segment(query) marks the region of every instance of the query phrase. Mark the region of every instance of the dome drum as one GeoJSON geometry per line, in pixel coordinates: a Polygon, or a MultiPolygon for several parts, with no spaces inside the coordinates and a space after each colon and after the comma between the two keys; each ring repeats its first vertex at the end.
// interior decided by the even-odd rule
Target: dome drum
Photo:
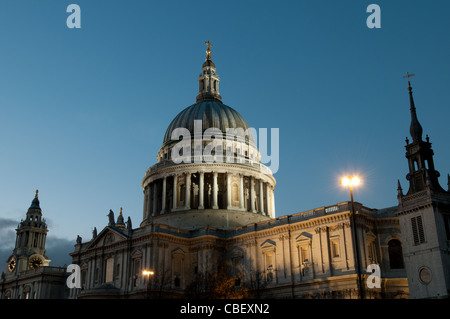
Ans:
{"type": "MultiPolygon", "coordinates": [[[[178,165],[156,171],[143,180],[144,200],[143,223],[162,221],[163,220],[171,226],[184,228],[180,225],[174,226],[169,217],[163,219],[158,216],[175,216],[175,213],[184,212],[183,217],[188,212],[199,214],[206,212],[226,210],[250,215],[240,221],[243,222],[249,218],[255,222],[275,217],[274,193],[275,179],[270,175],[262,174],[259,170],[246,168],[239,165],[223,164],[187,164],[185,165],[178,165]]],[[[223,220],[222,227],[228,227],[227,221],[223,220]]],[[[215,224],[215,228],[221,228],[215,224]]],[[[185,227],[190,223],[186,222],[185,227]]]]}

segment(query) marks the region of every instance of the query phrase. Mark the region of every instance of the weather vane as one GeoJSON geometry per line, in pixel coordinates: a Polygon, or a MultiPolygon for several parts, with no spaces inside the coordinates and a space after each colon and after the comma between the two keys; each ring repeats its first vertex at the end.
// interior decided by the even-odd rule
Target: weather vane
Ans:
{"type": "Polygon", "coordinates": [[[410,82],[409,78],[413,76],[415,76],[415,74],[409,74],[407,71],[406,76],[403,76],[403,77],[408,79],[408,84],[410,88],[410,82]]]}

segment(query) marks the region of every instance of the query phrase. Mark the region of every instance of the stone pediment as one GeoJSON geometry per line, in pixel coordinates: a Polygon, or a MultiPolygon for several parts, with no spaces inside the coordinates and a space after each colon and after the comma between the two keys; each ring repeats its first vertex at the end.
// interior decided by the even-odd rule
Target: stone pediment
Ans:
{"type": "Polygon", "coordinates": [[[302,232],[300,235],[295,238],[296,242],[299,243],[304,242],[308,242],[312,240],[312,236],[311,234],[306,232],[302,232]]]}
{"type": "Polygon", "coordinates": [[[242,248],[238,247],[234,247],[231,251],[229,255],[230,255],[231,258],[235,258],[240,257],[242,258],[244,256],[244,252],[242,248]]]}
{"type": "Polygon", "coordinates": [[[262,249],[264,249],[275,248],[276,246],[276,242],[270,239],[265,240],[261,245],[260,245],[262,249]]]}
{"type": "Polygon", "coordinates": [[[92,240],[89,246],[89,248],[95,248],[100,247],[107,246],[116,242],[122,241],[127,239],[128,237],[124,234],[122,232],[118,231],[111,227],[107,226],[99,233],[97,237],[92,240]]]}
{"type": "Polygon", "coordinates": [[[179,255],[184,256],[185,254],[185,253],[181,248],[177,248],[173,250],[172,250],[171,254],[174,255],[179,255]]]}

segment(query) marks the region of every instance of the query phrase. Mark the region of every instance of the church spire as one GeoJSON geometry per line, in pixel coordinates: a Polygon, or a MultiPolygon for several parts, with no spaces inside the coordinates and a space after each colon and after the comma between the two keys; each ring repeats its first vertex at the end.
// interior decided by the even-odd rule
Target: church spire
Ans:
{"type": "Polygon", "coordinates": [[[204,101],[215,101],[222,102],[219,90],[219,85],[220,79],[216,73],[216,69],[211,57],[211,49],[212,45],[209,40],[204,43],[207,45],[206,56],[205,62],[203,64],[202,68],[202,72],[198,78],[199,82],[199,91],[196,99],[196,103],[204,101]]]}
{"type": "Polygon", "coordinates": [[[413,96],[411,84],[409,80],[410,77],[414,76],[414,74],[410,74],[408,72],[405,78],[408,78],[408,87],[410,102],[411,121],[410,128],[410,134],[413,140],[413,142],[421,141],[422,139],[423,130],[421,125],[418,120],[415,106],[413,96]]]}
{"type": "MultiPolygon", "coordinates": [[[[422,138],[423,130],[417,118],[416,110],[412,93],[412,89],[410,81],[408,79],[408,87],[410,102],[411,121],[410,128],[410,133],[413,140],[410,144],[408,139],[406,139],[406,155],[409,165],[409,173],[406,175],[410,185],[407,195],[427,189],[438,191],[443,191],[438,181],[439,173],[434,166],[433,157],[434,153],[432,149],[429,137],[427,136],[425,142],[422,138]]],[[[415,75],[407,73],[404,77],[409,78],[415,75]]]]}

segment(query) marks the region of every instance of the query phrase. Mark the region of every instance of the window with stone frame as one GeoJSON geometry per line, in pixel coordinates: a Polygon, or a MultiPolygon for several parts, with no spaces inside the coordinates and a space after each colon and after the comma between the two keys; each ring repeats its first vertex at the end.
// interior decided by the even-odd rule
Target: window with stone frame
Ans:
{"type": "Polygon", "coordinates": [[[274,262],[275,260],[274,255],[274,251],[266,251],[264,255],[265,265],[266,277],[266,281],[268,282],[272,282],[274,279],[274,273],[273,275],[274,269],[274,262]]]}
{"type": "Polygon", "coordinates": [[[403,255],[401,242],[397,239],[393,239],[388,242],[388,244],[389,264],[391,269],[403,269],[404,267],[403,255]]]}
{"type": "Polygon", "coordinates": [[[310,266],[309,246],[309,242],[298,246],[299,255],[300,267],[302,276],[304,276],[308,275],[310,266]]]}
{"type": "Polygon", "coordinates": [[[97,267],[94,272],[94,284],[98,284],[99,282],[99,273],[100,271],[98,267],[97,267]]]}
{"type": "Polygon", "coordinates": [[[377,259],[376,248],[375,241],[372,241],[368,242],[368,248],[367,246],[368,252],[368,259],[370,264],[374,264],[377,263],[377,259]]]}
{"type": "Polygon", "coordinates": [[[133,281],[133,285],[134,287],[138,286],[139,282],[139,280],[138,280],[141,274],[141,259],[139,258],[135,258],[134,260],[133,258],[133,263],[134,267],[133,268],[134,272],[133,281]]]}
{"type": "Polygon", "coordinates": [[[120,265],[121,267],[120,263],[117,263],[115,269],[115,278],[117,281],[120,277],[120,265]]]}
{"type": "Polygon", "coordinates": [[[331,247],[331,254],[332,258],[339,258],[340,256],[340,252],[339,237],[331,239],[330,243],[331,247]]]}
{"type": "Polygon", "coordinates": [[[109,283],[113,282],[114,264],[114,259],[113,257],[109,257],[111,258],[106,259],[105,264],[105,283],[109,283]]]}
{"type": "Polygon", "coordinates": [[[176,289],[181,287],[184,271],[184,252],[180,249],[176,249],[172,254],[172,271],[173,285],[176,289]]]}
{"type": "Polygon", "coordinates": [[[367,256],[367,262],[370,264],[374,264],[378,263],[377,253],[376,248],[376,240],[377,238],[375,234],[371,231],[370,231],[366,234],[367,256]]]}

